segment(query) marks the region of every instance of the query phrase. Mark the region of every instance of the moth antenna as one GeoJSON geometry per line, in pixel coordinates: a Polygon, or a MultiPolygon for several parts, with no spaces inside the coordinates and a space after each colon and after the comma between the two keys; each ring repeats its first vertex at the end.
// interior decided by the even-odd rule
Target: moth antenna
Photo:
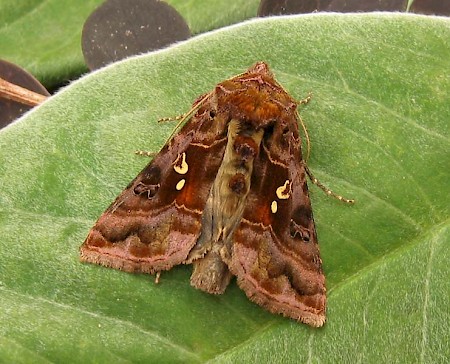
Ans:
{"type": "MultiPolygon", "coordinates": [[[[208,93],[200,99],[198,103],[191,108],[188,112],[182,115],[176,117],[171,120],[175,120],[179,120],[179,121],[167,139],[165,144],[168,144],[176,132],[185,121],[201,107],[206,100],[208,98],[209,98],[211,93],[208,93]]],[[[158,120],[159,121],[163,121],[170,120],[172,118],[163,118],[158,120]]]]}
{"type": "Polygon", "coordinates": [[[305,169],[308,176],[312,183],[319,187],[323,191],[328,195],[346,203],[352,204],[355,203],[355,199],[348,199],[342,196],[335,193],[331,190],[322,184],[312,173],[308,167],[305,162],[305,169]]]}
{"type": "Polygon", "coordinates": [[[174,117],[166,117],[158,119],[158,122],[163,122],[174,121],[181,120],[184,116],[184,114],[180,114],[182,115],[178,115],[174,117]]]}
{"type": "MultiPolygon", "coordinates": [[[[311,150],[311,144],[308,132],[306,126],[303,121],[299,113],[297,111],[297,115],[300,121],[302,128],[304,132],[307,144],[307,151],[306,155],[305,162],[309,159],[311,150]]],[[[312,92],[309,92],[306,98],[302,99],[298,101],[298,105],[305,105],[311,101],[312,97],[312,92]]]]}
{"type": "Polygon", "coordinates": [[[299,113],[297,111],[297,115],[299,119],[301,125],[306,139],[307,147],[307,151],[306,156],[304,159],[305,162],[307,162],[310,156],[311,148],[311,144],[308,132],[306,126],[303,121],[299,113]]]}
{"type": "Polygon", "coordinates": [[[312,98],[312,93],[311,91],[309,92],[308,93],[307,97],[298,101],[298,103],[299,105],[306,104],[310,102],[312,98]]]}

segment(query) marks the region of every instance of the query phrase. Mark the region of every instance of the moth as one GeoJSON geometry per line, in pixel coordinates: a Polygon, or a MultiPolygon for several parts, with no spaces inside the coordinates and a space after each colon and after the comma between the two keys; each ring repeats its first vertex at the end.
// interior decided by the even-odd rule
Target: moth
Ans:
{"type": "Polygon", "coordinates": [[[315,327],[321,327],[325,322],[326,288],[306,179],[309,172],[303,159],[298,124],[297,103],[275,79],[266,63],[258,62],[243,73],[220,83],[210,92],[196,100],[185,124],[125,189],[99,218],[80,248],[81,260],[129,272],[158,273],[180,264],[192,264],[191,286],[211,294],[223,294],[233,275],[248,298],[271,312],[280,314],[315,327]]]}

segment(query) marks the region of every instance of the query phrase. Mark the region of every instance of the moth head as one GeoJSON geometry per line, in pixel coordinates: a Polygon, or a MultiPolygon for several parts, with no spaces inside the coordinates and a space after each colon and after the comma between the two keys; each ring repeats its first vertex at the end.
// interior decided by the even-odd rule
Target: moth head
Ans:
{"type": "Polygon", "coordinates": [[[269,69],[269,67],[265,62],[259,61],[249,68],[247,72],[245,73],[252,74],[256,73],[258,74],[265,75],[269,77],[274,77],[272,73],[269,69]]]}

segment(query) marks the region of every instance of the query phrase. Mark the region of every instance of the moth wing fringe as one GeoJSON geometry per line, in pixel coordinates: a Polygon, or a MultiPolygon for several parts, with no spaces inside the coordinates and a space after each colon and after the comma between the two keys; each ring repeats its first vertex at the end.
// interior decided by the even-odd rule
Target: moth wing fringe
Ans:
{"type": "Polygon", "coordinates": [[[272,313],[281,314],[285,317],[293,319],[299,322],[304,323],[313,327],[319,327],[323,326],[326,320],[326,317],[324,313],[316,313],[304,310],[305,311],[294,310],[286,306],[269,304],[274,301],[274,300],[268,296],[256,290],[254,285],[249,280],[244,278],[238,275],[237,280],[238,286],[242,289],[251,301],[263,307],[272,313]]]}
{"type": "Polygon", "coordinates": [[[131,261],[127,259],[121,259],[116,257],[105,255],[105,253],[100,253],[92,251],[86,251],[82,249],[80,251],[80,261],[88,263],[92,263],[106,267],[116,269],[130,273],[138,273],[153,274],[162,271],[170,270],[174,265],[163,264],[157,265],[145,262],[131,261]]]}

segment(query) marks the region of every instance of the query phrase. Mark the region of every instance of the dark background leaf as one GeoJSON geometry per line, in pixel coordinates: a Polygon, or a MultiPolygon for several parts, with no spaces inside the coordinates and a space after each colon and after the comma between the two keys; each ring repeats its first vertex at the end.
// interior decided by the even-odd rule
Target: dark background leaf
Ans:
{"type": "MultiPolygon", "coordinates": [[[[17,2],[17,0],[1,0],[0,5],[0,57],[18,65],[24,68],[35,76],[48,88],[53,88],[79,76],[87,71],[81,50],[81,34],[84,23],[92,11],[104,1],[102,0],[88,0],[76,2],[69,0],[24,0],[17,2]]],[[[178,10],[188,23],[192,32],[196,34],[244,20],[255,16],[259,1],[255,0],[236,0],[232,2],[222,0],[216,1],[190,0],[171,0],[167,2],[178,10]]]]}

